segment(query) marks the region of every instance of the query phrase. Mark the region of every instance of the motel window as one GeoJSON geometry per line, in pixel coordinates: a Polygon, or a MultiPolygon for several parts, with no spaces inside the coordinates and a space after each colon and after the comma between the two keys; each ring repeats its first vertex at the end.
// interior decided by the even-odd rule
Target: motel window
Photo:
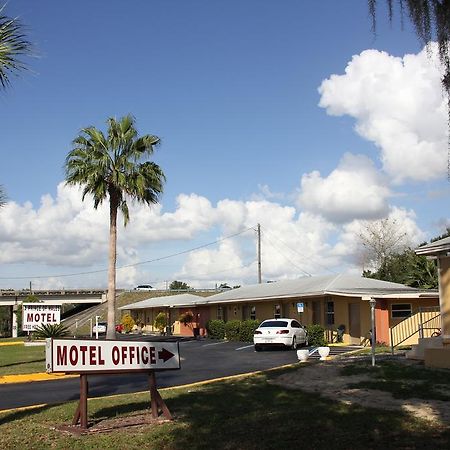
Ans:
{"type": "Polygon", "coordinates": [[[276,304],[274,307],[274,318],[281,318],[281,306],[280,304],[276,304]]]}
{"type": "Polygon", "coordinates": [[[332,325],[335,323],[334,310],[334,302],[330,301],[329,301],[327,302],[326,303],[326,324],[328,325],[332,325]]]}
{"type": "Polygon", "coordinates": [[[217,309],[217,320],[223,320],[223,308],[222,306],[218,306],[217,309]]]}
{"type": "Polygon", "coordinates": [[[250,313],[250,319],[252,320],[256,320],[256,308],[255,306],[251,306],[250,313]]]}
{"type": "Polygon", "coordinates": [[[408,317],[412,315],[412,305],[410,304],[392,304],[391,307],[391,317],[394,318],[404,318],[408,317]]]}

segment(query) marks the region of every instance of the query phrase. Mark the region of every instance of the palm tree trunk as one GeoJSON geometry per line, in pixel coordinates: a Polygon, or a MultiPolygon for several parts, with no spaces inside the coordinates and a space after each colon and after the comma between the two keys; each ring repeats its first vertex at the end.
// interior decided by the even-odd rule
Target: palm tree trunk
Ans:
{"type": "Polygon", "coordinates": [[[117,197],[114,193],[110,192],[110,227],[109,250],[108,290],[107,295],[107,333],[106,335],[107,339],[115,339],[116,336],[115,331],[115,309],[116,287],[116,270],[117,248],[117,218],[118,204],[117,197]]]}

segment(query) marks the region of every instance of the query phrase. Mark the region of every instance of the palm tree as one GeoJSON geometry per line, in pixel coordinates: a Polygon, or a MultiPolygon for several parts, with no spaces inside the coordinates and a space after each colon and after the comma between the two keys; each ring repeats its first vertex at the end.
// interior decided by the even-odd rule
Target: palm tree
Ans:
{"type": "Polygon", "coordinates": [[[11,18],[4,15],[3,12],[5,6],[0,8],[0,84],[2,88],[6,88],[10,84],[9,75],[18,71],[25,69],[26,65],[18,59],[21,56],[27,55],[31,53],[31,45],[23,33],[23,27],[17,18],[11,18]]]}
{"type": "Polygon", "coordinates": [[[88,193],[93,196],[95,209],[105,200],[109,199],[110,215],[109,260],[107,302],[108,318],[107,338],[115,338],[115,307],[116,271],[117,215],[119,208],[123,215],[125,226],[129,220],[129,214],[127,199],[131,199],[149,205],[157,203],[162,192],[165,179],[162,169],[155,163],[145,159],[153,154],[154,147],[160,143],[160,139],[153,135],[146,135],[139,137],[135,127],[135,119],[129,115],[117,120],[109,117],[107,135],[94,127],[83,128],[73,142],[73,148],[67,156],[65,165],[67,185],[83,185],[83,200],[88,193]]]}

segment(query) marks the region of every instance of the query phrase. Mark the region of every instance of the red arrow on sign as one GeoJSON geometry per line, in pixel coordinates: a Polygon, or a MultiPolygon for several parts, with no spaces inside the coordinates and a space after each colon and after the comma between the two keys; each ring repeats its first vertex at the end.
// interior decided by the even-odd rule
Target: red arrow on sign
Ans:
{"type": "Polygon", "coordinates": [[[162,350],[158,352],[158,356],[160,360],[161,359],[165,362],[174,356],[175,356],[173,353],[164,348],[162,350]]]}

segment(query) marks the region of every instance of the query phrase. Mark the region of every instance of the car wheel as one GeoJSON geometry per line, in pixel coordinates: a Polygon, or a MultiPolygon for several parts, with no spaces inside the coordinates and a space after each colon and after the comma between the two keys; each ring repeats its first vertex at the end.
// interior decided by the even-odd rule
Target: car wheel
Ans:
{"type": "Polygon", "coordinates": [[[297,341],[295,336],[294,335],[292,342],[292,346],[290,347],[294,350],[298,349],[297,348],[297,341]]]}
{"type": "Polygon", "coordinates": [[[255,343],[254,348],[256,352],[260,352],[262,349],[261,345],[257,344],[256,345],[255,343]]]}

